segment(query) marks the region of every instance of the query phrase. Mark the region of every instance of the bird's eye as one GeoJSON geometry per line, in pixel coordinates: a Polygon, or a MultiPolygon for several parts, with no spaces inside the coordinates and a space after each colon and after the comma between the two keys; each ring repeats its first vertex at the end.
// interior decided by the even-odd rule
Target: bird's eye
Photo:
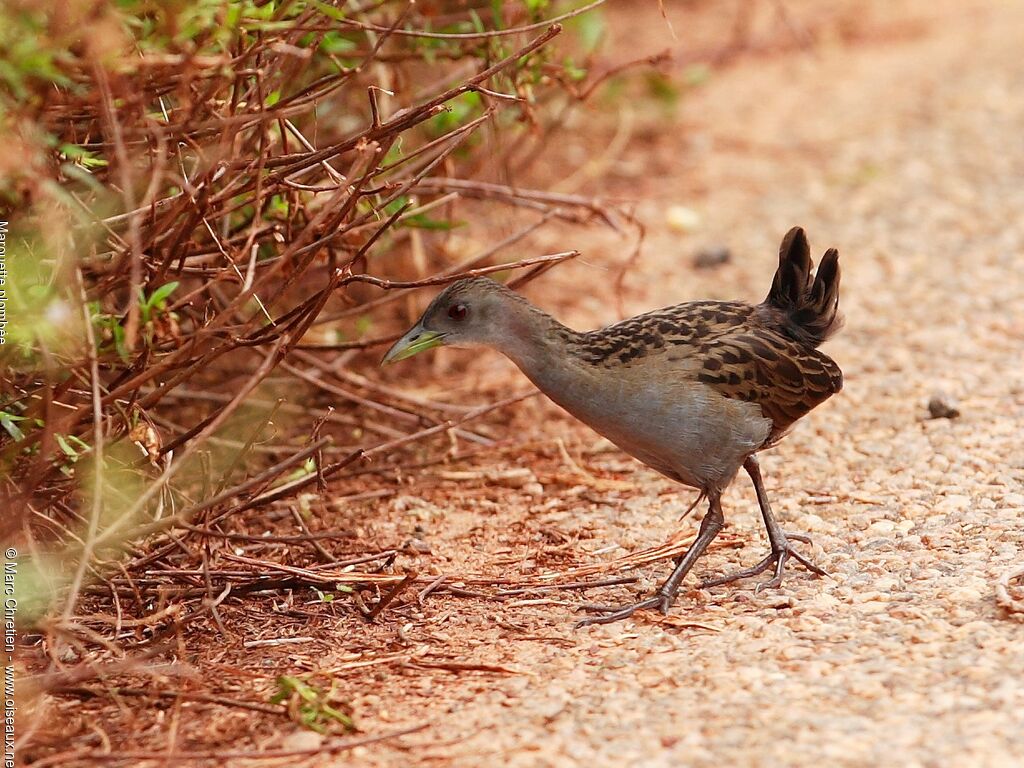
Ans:
{"type": "Polygon", "coordinates": [[[459,303],[451,306],[448,311],[448,317],[453,320],[457,321],[461,321],[465,319],[468,313],[467,305],[459,303]]]}

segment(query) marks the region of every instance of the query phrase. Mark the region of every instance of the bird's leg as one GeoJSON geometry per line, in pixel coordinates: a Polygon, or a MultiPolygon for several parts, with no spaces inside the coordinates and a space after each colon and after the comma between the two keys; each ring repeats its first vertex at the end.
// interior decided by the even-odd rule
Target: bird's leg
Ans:
{"type": "Polygon", "coordinates": [[[785,534],[773,516],[768,498],[765,491],[757,459],[752,454],[743,464],[753,483],[771,547],[771,552],[756,565],[727,576],[707,580],[702,583],[702,588],[715,586],[754,576],[766,571],[774,564],[775,568],[773,578],[759,585],[756,589],[775,588],[781,584],[784,566],[791,557],[813,573],[824,577],[827,573],[793,549],[789,539],[810,543],[809,537],[797,534],[785,534]]]}
{"type": "Polygon", "coordinates": [[[592,624],[606,624],[629,618],[638,610],[656,608],[666,615],[677,595],[682,581],[724,525],[724,517],[721,507],[719,493],[708,494],[709,508],[701,523],[697,537],[685,554],[676,559],[673,572],[653,596],[637,603],[624,606],[606,606],[588,605],[583,608],[603,615],[584,619],[576,624],[577,628],[592,624]]]}

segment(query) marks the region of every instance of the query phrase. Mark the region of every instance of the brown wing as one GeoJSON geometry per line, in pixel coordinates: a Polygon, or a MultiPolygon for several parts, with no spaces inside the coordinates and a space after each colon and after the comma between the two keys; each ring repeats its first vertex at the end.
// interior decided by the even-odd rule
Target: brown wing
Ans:
{"type": "Polygon", "coordinates": [[[825,355],[769,329],[748,326],[700,345],[699,354],[703,361],[697,380],[709,385],[726,397],[759,403],[766,416],[772,420],[773,427],[769,442],[779,439],[793,423],[842,388],[842,373],[837,364],[825,355]]]}
{"type": "Polygon", "coordinates": [[[583,334],[572,345],[575,353],[585,362],[606,367],[628,366],[648,356],[657,356],[672,349],[696,350],[699,344],[711,342],[723,335],[734,333],[751,322],[756,310],[753,306],[737,302],[695,301],[674,306],[630,318],[610,326],[583,334]]]}

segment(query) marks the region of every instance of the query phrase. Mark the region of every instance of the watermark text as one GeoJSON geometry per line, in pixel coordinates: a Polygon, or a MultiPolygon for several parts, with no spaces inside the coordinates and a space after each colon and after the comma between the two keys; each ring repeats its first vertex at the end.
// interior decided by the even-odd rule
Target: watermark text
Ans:
{"type": "Polygon", "coordinates": [[[16,709],[14,655],[17,641],[15,619],[18,607],[15,587],[18,563],[18,552],[14,547],[7,547],[4,553],[3,572],[3,647],[4,665],[3,688],[3,768],[15,768],[15,717],[16,709]]]}
{"type": "Polygon", "coordinates": [[[7,327],[7,306],[6,283],[7,278],[6,261],[6,245],[8,230],[8,222],[0,219],[0,345],[6,343],[7,327]]]}

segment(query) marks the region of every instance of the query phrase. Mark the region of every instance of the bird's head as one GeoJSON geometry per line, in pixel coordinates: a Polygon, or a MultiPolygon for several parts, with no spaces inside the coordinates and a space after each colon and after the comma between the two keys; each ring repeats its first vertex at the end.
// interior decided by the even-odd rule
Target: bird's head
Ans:
{"type": "Polygon", "coordinates": [[[499,336],[510,320],[509,306],[523,301],[518,295],[493,280],[483,277],[462,279],[450,285],[431,302],[418,321],[392,346],[382,360],[382,365],[405,359],[425,350],[440,346],[494,345],[500,342],[499,336]]]}

